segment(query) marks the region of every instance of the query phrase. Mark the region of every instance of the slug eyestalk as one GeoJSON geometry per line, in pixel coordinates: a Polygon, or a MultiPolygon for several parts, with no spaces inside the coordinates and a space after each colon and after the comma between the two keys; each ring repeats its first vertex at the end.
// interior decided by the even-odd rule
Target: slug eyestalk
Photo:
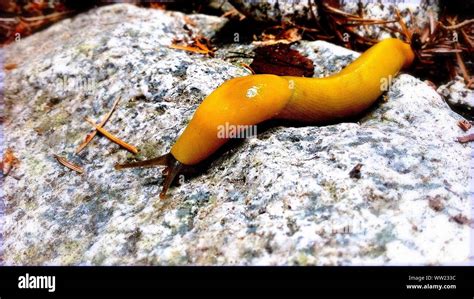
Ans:
{"type": "Polygon", "coordinates": [[[175,159],[171,153],[168,153],[159,157],[146,160],[128,163],[122,164],[116,164],[114,169],[119,170],[127,168],[145,167],[162,166],[166,166],[162,172],[165,177],[163,184],[162,190],[160,194],[160,198],[164,199],[169,188],[178,174],[181,170],[183,166],[180,162],[175,159]]]}

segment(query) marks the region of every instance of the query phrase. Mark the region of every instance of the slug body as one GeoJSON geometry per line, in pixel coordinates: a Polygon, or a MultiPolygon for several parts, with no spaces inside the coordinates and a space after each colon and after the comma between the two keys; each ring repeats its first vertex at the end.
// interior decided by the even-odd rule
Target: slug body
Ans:
{"type": "Polygon", "coordinates": [[[168,154],[154,159],[121,165],[116,168],[159,165],[169,166],[164,170],[167,175],[161,194],[162,198],[183,165],[195,165],[207,158],[229,140],[218,133],[224,127],[244,128],[271,119],[293,120],[313,124],[321,124],[338,121],[361,113],[373,104],[383,92],[383,82],[388,81],[403,68],[410,66],[414,59],[414,53],[409,45],[397,39],[390,38],[383,40],[366,51],[357,59],[337,74],[323,78],[311,78],[269,75],[253,75],[232,79],[225,82],[208,96],[199,106],[189,124],[173,146],[168,154]]]}

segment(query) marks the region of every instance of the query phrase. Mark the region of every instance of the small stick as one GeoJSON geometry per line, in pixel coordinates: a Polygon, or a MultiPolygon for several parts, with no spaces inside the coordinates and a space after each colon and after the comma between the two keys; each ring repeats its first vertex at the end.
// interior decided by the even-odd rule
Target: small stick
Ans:
{"type": "Polygon", "coordinates": [[[55,154],[53,156],[55,157],[58,162],[64,166],[79,173],[79,174],[83,174],[84,171],[80,166],[70,162],[64,158],[59,156],[55,154]]]}
{"type": "Polygon", "coordinates": [[[4,65],[4,69],[7,70],[11,70],[16,68],[17,66],[17,64],[13,63],[8,63],[4,65]]]}
{"type": "Polygon", "coordinates": [[[440,23],[441,27],[445,28],[443,29],[453,30],[458,29],[467,25],[474,23],[474,19],[469,19],[460,23],[449,26],[445,26],[444,24],[440,23]]]}
{"type": "MultiPolygon", "coordinates": [[[[459,52],[455,54],[457,62],[462,74],[466,85],[468,84],[470,79],[470,75],[469,74],[462,58],[461,54],[459,52]]],[[[459,45],[457,44],[455,44],[455,48],[458,49],[459,49],[459,45]]]]}
{"type": "Polygon", "coordinates": [[[350,24],[346,24],[344,25],[351,26],[361,26],[361,24],[370,25],[384,24],[388,24],[398,22],[395,20],[385,20],[367,19],[363,20],[365,19],[348,18],[348,21],[352,21],[356,23],[350,24]]]}
{"type": "Polygon", "coordinates": [[[197,47],[189,46],[177,45],[171,44],[173,45],[169,45],[170,48],[182,50],[193,52],[201,54],[207,54],[212,51],[208,50],[203,50],[197,47]]]}
{"type": "Polygon", "coordinates": [[[430,35],[433,35],[435,30],[436,26],[433,13],[430,10],[429,16],[429,20],[430,35]]]}
{"type": "MultiPolygon", "coordinates": [[[[77,154],[83,150],[90,142],[95,136],[97,134],[97,130],[92,131],[94,132],[89,133],[86,137],[84,141],[78,148],[76,151],[76,155],[77,154]]],[[[121,98],[120,95],[115,102],[114,102],[112,107],[108,114],[105,116],[99,124],[100,127],[103,127],[106,123],[114,111],[117,105],[121,98]]]]}
{"type": "Polygon", "coordinates": [[[462,130],[466,132],[467,131],[472,127],[471,123],[469,121],[465,120],[460,120],[459,122],[458,120],[458,125],[462,130]]]}
{"type": "Polygon", "coordinates": [[[412,39],[412,35],[410,31],[408,29],[405,22],[398,9],[395,9],[396,15],[398,19],[399,24],[402,29],[402,31],[406,37],[410,40],[412,39]]]}
{"type": "Polygon", "coordinates": [[[430,49],[424,50],[424,52],[429,53],[460,53],[463,51],[459,49],[441,48],[433,48],[435,49],[430,49]]]}
{"type": "Polygon", "coordinates": [[[466,143],[469,142],[474,141],[474,133],[472,134],[471,134],[464,136],[457,137],[458,142],[462,143],[466,143]]]}
{"type": "Polygon", "coordinates": [[[21,20],[29,22],[41,21],[46,19],[50,19],[59,18],[66,15],[71,13],[73,11],[67,11],[63,12],[58,12],[52,13],[48,15],[33,17],[19,17],[20,19],[21,20]]]}
{"type": "Polygon", "coordinates": [[[461,32],[465,40],[469,45],[469,46],[471,49],[474,48],[474,44],[471,40],[471,39],[468,34],[464,31],[464,27],[462,30],[461,28],[461,32]]]}
{"type": "Polygon", "coordinates": [[[331,6],[326,3],[323,3],[323,7],[324,7],[328,10],[337,14],[349,17],[353,17],[358,18],[358,16],[350,13],[348,13],[338,9],[331,6]]]}
{"type": "Polygon", "coordinates": [[[251,71],[252,74],[255,74],[255,71],[250,67],[251,66],[245,63],[241,63],[241,67],[242,66],[246,68],[251,71]]]}
{"type": "Polygon", "coordinates": [[[129,144],[110,133],[106,130],[95,123],[91,119],[87,117],[86,119],[90,124],[94,126],[96,130],[109,139],[113,142],[123,147],[133,153],[136,154],[138,153],[138,149],[135,147],[129,144]]]}

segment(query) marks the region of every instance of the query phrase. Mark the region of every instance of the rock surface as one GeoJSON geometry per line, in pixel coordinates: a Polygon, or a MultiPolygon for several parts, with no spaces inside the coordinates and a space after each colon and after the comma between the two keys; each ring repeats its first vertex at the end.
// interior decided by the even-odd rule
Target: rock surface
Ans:
{"type": "Polygon", "coordinates": [[[317,11],[316,6],[313,1],[312,11],[307,1],[286,1],[276,0],[256,1],[234,0],[228,1],[242,13],[252,19],[261,22],[276,22],[287,21],[304,20],[306,21],[314,19],[317,15],[317,11]]]}
{"type": "MultiPolygon", "coordinates": [[[[461,118],[450,110],[438,94],[424,83],[408,75],[396,77],[385,97],[357,123],[350,122],[320,127],[294,127],[274,126],[259,133],[257,137],[229,146],[209,166],[171,189],[167,200],[159,200],[162,177],[158,168],[115,171],[113,165],[119,161],[150,158],[167,152],[203,98],[226,79],[247,74],[245,69],[217,58],[211,58],[168,48],[173,38],[184,34],[182,14],[142,9],[127,5],[115,5],[97,9],[57,24],[5,48],[6,61],[20,65],[8,73],[5,85],[5,139],[21,161],[11,176],[3,177],[5,194],[4,263],[8,265],[188,265],[265,265],[456,264],[469,262],[470,226],[453,221],[459,214],[470,218],[469,161],[472,150],[469,145],[454,142],[461,133],[455,122],[461,118]],[[91,127],[83,120],[86,115],[99,120],[120,94],[123,98],[107,125],[106,129],[141,149],[137,158],[98,135],[79,156],[73,153],[91,127]],[[58,164],[52,154],[61,155],[83,167],[86,173],[79,175],[58,164]],[[351,170],[360,163],[360,173],[351,170]]],[[[356,57],[356,53],[322,42],[303,42],[296,47],[316,62],[315,77],[336,72],[356,57]]],[[[212,16],[187,16],[200,21],[196,31],[211,35],[226,21],[212,16]]]]}
{"type": "Polygon", "coordinates": [[[473,108],[474,110],[474,90],[467,88],[463,78],[458,76],[456,79],[444,85],[440,86],[437,90],[444,98],[448,102],[454,107],[467,114],[473,119],[474,115],[473,108]]]}
{"type": "MultiPolygon", "coordinates": [[[[354,1],[342,1],[341,10],[353,14],[359,15],[359,10],[365,18],[389,21],[395,19],[397,9],[409,29],[416,27],[423,28],[429,24],[430,14],[436,22],[439,11],[439,0],[419,0],[397,1],[366,1],[356,0],[354,1]]],[[[393,37],[393,33],[390,31],[382,29],[380,25],[373,26],[367,25],[369,26],[358,26],[355,30],[360,35],[374,39],[381,39],[391,37],[393,37]]]]}
{"type": "MultiPolygon", "coordinates": [[[[361,15],[367,19],[374,19],[388,21],[395,20],[396,12],[397,9],[409,28],[417,27],[422,28],[429,23],[430,14],[436,22],[439,11],[439,0],[419,0],[397,1],[381,1],[341,0],[339,7],[334,4],[328,4],[350,14],[361,15]]],[[[237,0],[229,0],[238,10],[249,18],[262,22],[293,22],[297,21],[308,22],[314,22],[315,18],[318,18],[318,12],[317,5],[321,4],[317,1],[311,1],[312,7],[308,6],[308,1],[266,0],[259,1],[237,0]]],[[[392,31],[382,29],[380,25],[365,25],[354,27],[355,32],[365,37],[375,39],[381,39],[394,36],[392,31]]],[[[350,38],[349,34],[346,38],[350,38]]]]}
{"type": "MultiPolygon", "coordinates": [[[[5,152],[5,145],[3,125],[4,115],[4,109],[5,111],[3,97],[4,90],[5,74],[2,67],[0,70],[0,154],[5,152]]],[[[0,178],[0,266],[3,262],[3,248],[4,248],[3,244],[4,236],[3,237],[4,229],[4,224],[5,214],[4,216],[5,204],[4,188],[3,184],[4,182],[3,178],[0,178]]],[[[0,66],[4,66],[4,53],[3,49],[0,49],[0,66]]],[[[3,173],[3,170],[0,170],[0,173],[3,173]]],[[[3,154],[0,156],[3,157],[3,154]]]]}

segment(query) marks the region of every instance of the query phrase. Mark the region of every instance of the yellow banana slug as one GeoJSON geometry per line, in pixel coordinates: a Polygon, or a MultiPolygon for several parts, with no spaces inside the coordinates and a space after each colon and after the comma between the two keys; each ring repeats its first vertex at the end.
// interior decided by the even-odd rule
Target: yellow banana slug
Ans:
{"type": "Polygon", "coordinates": [[[415,56],[409,44],[394,38],[390,38],[377,43],[339,73],[323,78],[311,78],[269,75],[251,75],[226,81],[203,100],[188,125],[172,147],[170,152],[160,157],[149,160],[117,165],[117,169],[132,167],[160,165],[166,166],[164,172],[166,176],[160,197],[164,197],[170,185],[183,166],[197,164],[207,158],[229,140],[228,136],[221,136],[218,131],[227,126],[242,128],[258,124],[266,120],[275,119],[293,120],[313,124],[322,124],[339,120],[359,114],[372,105],[383,92],[383,82],[398,74],[401,69],[410,66],[415,56]]]}

